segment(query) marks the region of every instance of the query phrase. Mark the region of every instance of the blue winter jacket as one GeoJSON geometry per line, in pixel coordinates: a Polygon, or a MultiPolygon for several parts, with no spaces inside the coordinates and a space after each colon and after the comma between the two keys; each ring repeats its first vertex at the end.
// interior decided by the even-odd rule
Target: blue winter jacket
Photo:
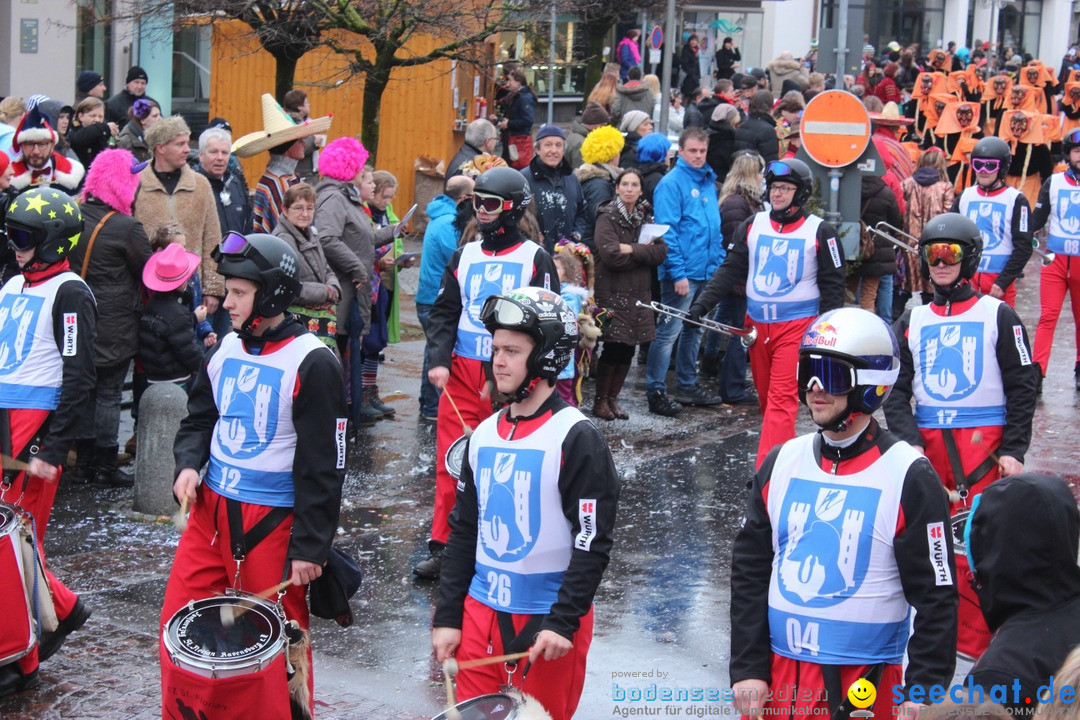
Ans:
{"type": "Polygon", "coordinates": [[[674,168],[659,181],[654,192],[654,222],[672,226],[663,237],[668,246],[667,257],[659,269],[659,280],[674,282],[684,279],[707,281],[722,262],[726,254],[723,242],[715,174],[707,164],[702,169],[695,169],[680,157],[674,168]]]}
{"type": "Polygon", "coordinates": [[[419,283],[415,299],[416,304],[434,304],[446,266],[459,243],[460,234],[453,224],[457,211],[457,203],[446,195],[440,194],[427,205],[426,210],[429,220],[424,236],[420,267],[419,283]]]}

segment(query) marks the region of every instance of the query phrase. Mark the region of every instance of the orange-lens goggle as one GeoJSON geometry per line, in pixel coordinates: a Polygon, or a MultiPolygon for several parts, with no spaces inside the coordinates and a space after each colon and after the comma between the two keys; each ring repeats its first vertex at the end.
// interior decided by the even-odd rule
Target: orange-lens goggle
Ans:
{"type": "Polygon", "coordinates": [[[964,257],[963,246],[957,243],[933,243],[926,245],[923,249],[924,256],[929,266],[936,266],[942,263],[949,265],[955,265],[961,263],[964,257]]]}

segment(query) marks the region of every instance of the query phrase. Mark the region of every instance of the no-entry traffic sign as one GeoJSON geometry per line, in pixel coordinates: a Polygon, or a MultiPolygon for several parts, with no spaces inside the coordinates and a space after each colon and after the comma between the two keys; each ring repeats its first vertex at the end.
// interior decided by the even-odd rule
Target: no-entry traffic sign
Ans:
{"type": "Polygon", "coordinates": [[[804,110],[800,127],[800,134],[803,146],[813,160],[823,166],[837,168],[851,164],[860,157],[868,145],[871,131],[870,120],[864,105],[852,94],[839,90],[831,90],[816,95],[804,110]]]}

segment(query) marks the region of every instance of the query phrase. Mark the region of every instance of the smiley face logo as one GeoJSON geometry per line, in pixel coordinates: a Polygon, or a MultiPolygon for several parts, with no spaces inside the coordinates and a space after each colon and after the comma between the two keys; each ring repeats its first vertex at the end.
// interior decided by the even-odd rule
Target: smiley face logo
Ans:
{"type": "Polygon", "coordinates": [[[864,678],[860,678],[849,687],[848,694],[848,698],[852,705],[860,709],[864,709],[870,707],[874,702],[876,698],[876,689],[873,683],[864,678]]]}

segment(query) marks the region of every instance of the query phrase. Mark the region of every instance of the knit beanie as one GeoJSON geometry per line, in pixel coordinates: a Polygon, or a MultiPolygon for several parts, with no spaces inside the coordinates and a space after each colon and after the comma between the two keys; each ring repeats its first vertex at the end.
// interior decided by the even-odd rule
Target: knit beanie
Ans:
{"type": "Polygon", "coordinates": [[[103,76],[99,73],[93,70],[84,70],[78,76],[76,85],[79,93],[87,93],[103,81],[103,76]]]}
{"type": "Polygon", "coordinates": [[[637,110],[632,110],[624,115],[620,124],[619,130],[624,133],[635,132],[638,128],[645,120],[649,119],[649,115],[643,111],[637,110]]]}
{"type": "Polygon", "coordinates": [[[138,66],[132,66],[129,70],[126,77],[125,84],[129,83],[135,80],[140,79],[148,82],[148,76],[144,69],[138,66]]]}
{"type": "Polygon", "coordinates": [[[582,115],[581,122],[585,125],[604,125],[609,122],[610,116],[603,106],[596,102],[590,102],[585,109],[582,115]]]}
{"type": "Polygon", "coordinates": [[[556,137],[565,140],[566,136],[565,132],[559,127],[557,125],[549,124],[544,124],[538,131],[535,140],[538,144],[542,139],[550,137],[556,137]]]}

